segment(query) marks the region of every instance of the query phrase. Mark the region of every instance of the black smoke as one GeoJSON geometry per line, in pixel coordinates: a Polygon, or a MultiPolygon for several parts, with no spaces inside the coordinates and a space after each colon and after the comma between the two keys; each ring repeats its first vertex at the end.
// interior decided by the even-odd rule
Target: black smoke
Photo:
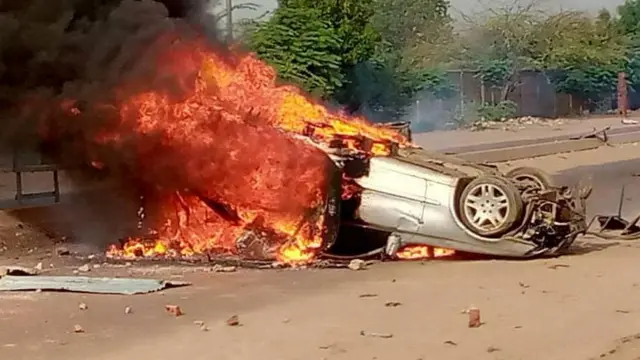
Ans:
{"type": "Polygon", "coordinates": [[[206,36],[209,44],[223,48],[217,39],[216,25],[206,11],[213,4],[207,0],[28,0],[22,1],[0,0],[0,152],[3,161],[15,150],[28,152],[39,151],[49,160],[77,170],[65,171],[63,183],[71,183],[70,187],[63,189],[61,207],[36,209],[13,213],[24,221],[38,224],[44,221],[56,233],[77,238],[85,242],[106,244],[131,231],[131,226],[121,226],[120,219],[131,220],[135,229],[139,192],[134,181],[112,171],[98,171],[87,165],[91,150],[87,140],[95,131],[109,125],[116,115],[112,109],[92,106],[99,102],[108,104],[120,84],[136,84],[137,88],[128,85],[127,91],[138,92],[161,86],[165,89],[180,89],[180,84],[172,84],[170,79],[159,76],[156,66],[158,54],[176,41],[206,36]],[[68,100],[85,113],[81,118],[70,119],[60,106],[68,100]],[[77,188],[92,188],[97,179],[114,184],[107,189],[92,190],[87,194],[78,194],[77,188]]]}
{"type": "Polygon", "coordinates": [[[205,10],[213,4],[209,0],[42,0],[18,1],[0,0],[0,119],[3,128],[0,134],[0,144],[12,147],[24,145],[31,146],[42,142],[42,121],[51,115],[51,100],[73,96],[90,100],[92,93],[104,93],[125,78],[148,75],[154,71],[152,60],[145,61],[144,51],[149,59],[152,55],[147,48],[163,33],[172,33],[181,36],[195,36],[205,34],[216,43],[215,24],[205,10]]]}

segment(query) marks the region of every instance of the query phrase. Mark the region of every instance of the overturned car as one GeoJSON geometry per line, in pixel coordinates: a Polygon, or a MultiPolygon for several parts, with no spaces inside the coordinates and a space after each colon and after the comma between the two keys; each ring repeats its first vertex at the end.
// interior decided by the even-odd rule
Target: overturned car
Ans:
{"type": "Polygon", "coordinates": [[[349,187],[348,191],[342,190],[342,199],[330,199],[331,210],[339,209],[340,230],[327,235],[326,250],[344,247],[346,242],[362,241],[362,236],[353,236],[353,229],[365,229],[383,236],[385,253],[393,258],[400,248],[410,245],[422,245],[465,252],[512,257],[529,257],[545,254],[556,254],[569,247],[579,235],[586,231],[585,202],[590,193],[590,188],[556,186],[549,175],[536,168],[516,168],[504,174],[491,165],[471,163],[456,157],[427,151],[420,148],[394,148],[390,156],[370,157],[352,153],[338,146],[323,149],[341,170],[343,186],[349,187]]]}
{"type": "Polygon", "coordinates": [[[123,239],[120,244],[109,248],[107,256],[119,258],[190,256],[197,254],[226,254],[248,260],[295,262],[307,262],[320,254],[326,257],[350,258],[381,254],[391,258],[406,258],[406,249],[427,250],[426,256],[433,256],[436,250],[441,250],[511,257],[530,257],[547,254],[557,254],[568,248],[579,235],[586,233],[585,202],[591,191],[589,187],[557,186],[549,175],[535,168],[518,168],[502,174],[495,166],[470,162],[457,157],[428,151],[411,144],[408,124],[388,124],[402,133],[407,140],[402,145],[383,139],[373,140],[360,135],[315,135],[313,128],[306,129],[303,135],[291,135],[321,150],[328,181],[319,182],[325,187],[318,192],[324,199],[305,211],[300,220],[285,231],[273,219],[281,219],[276,211],[249,218],[226,204],[189,189],[177,192],[167,199],[164,193],[142,195],[144,211],[140,221],[158,218],[163,226],[146,236],[123,239]]]}

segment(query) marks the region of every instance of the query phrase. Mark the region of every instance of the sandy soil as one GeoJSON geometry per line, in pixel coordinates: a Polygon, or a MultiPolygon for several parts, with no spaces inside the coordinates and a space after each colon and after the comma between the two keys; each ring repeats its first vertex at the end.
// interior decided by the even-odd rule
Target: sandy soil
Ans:
{"type": "MultiPolygon", "coordinates": [[[[640,256],[640,242],[582,240],[572,256],[528,261],[485,260],[469,261],[434,261],[376,264],[363,271],[327,270],[238,271],[231,273],[212,273],[205,268],[133,265],[124,267],[98,263],[88,274],[94,276],[138,276],[192,281],[193,286],[140,296],[110,296],[38,292],[0,294],[0,358],[38,360],[131,359],[143,357],[159,359],[321,359],[514,359],[583,360],[599,358],[629,360],[640,357],[640,280],[633,271],[640,256]],[[472,306],[479,307],[484,324],[478,328],[467,328],[468,316],[462,312],[472,306]],[[178,304],[186,314],[177,318],[168,315],[163,308],[168,304],[178,304]],[[228,327],[224,320],[238,314],[242,326],[228,327]],[[204,331],[193,321],[204,321],[209,331],[204,331]],[[75,324],[83,327],[85,333],[73,333],[75,324]],[[89,307],[85,310],[78,309],[81,302],[89,307]],[[131,314],[124,314],[127,306],[132,308],[131,314]]],[[[531,165],[542,166],[555,174],[563,181],[574,181],[586,174],[594,174],[594,197],[589,203],[592,213],[615,208],[617,189],[623,184],[635,185],[634,173],[640,166],[635,146],[624,146],[515,162],[505,166],[531,165]]],[[[70,273],[85,261],[69,256],[57,256],[51,247],[41,246],[27,254],[14,253],[1,259],[0,265],[9,263],[33,266],[40,262],[50,273],[70,273]]],[[[640,207],[634,190],[628,194],[630,209],[640,207]]]]}

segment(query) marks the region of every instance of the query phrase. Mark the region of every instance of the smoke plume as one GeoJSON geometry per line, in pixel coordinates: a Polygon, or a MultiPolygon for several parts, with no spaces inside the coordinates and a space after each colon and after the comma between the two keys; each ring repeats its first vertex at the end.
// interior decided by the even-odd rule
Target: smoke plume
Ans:
{"type": "MultiPolygon", "coordinates": [[[[207,95],[217,103],[202,111],[195,110],[189,121],[159,105],[194,102],[199,73],[207,55],[214,53],[219,60],[235,66],[239,58],[232,56],[226,47],[218,42],[203,8],[208,2],[193,3],[187,8],[150,0],[125,0],[119,4],[81,17],[74,12],[58,11],[59,18],[54,23],[59,32],[54,57],[49,65],[54,78],[45,87],[42,79],[35,78],[27,85],[15,88],[5,100],[12,105],[11,140],[44,144],[44,150],[58,162],[68,166],[92,164],[94,169],[76,173],[83,179],[91,171],[108,169],[110,177],[129,187],[168,193],[187,190],[193,195],[231,206],[235,209],[269,211],[294,216],[313,205],[323,184],[328,159],[318,150],[304,146],[300,141],[284,136],[259,114],[251,113],[250,109],[237,109],[237,104],[226,104],[216,96],[216,86],[210,84],[207,95]],[[155,115],[161,122],[140,123],[139,99],[146,99],[164,111],[155,115]]],[[[100,203],[94,201],[92,210],[108,222],[110,215],[100,211],[100,203]]],[[[39,70],[42,64],[33,64],[39,70]]]]}

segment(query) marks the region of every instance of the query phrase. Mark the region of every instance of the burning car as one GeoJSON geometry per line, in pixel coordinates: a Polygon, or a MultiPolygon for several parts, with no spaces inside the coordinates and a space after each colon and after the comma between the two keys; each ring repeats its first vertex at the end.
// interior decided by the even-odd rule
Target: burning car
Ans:
{"type": "Polygon", "coordinates": [[[407,247],[442,248],[464,252],[513,257],[528,257],[545,254],[555,254],[568,247],[586,230],[585,201],[590,193],[590,188],[557,187],[550,176],[538,169],[522,167],[502,174],[493,166],[468,162],[456,157],[427,151],[417,147],[399,148],[394,146],[391,155],[380,157],[363,157],[340,148],[340,142],[334,142],[335,147],[324,149],[342,171],[344,180],[350,188],[341,199],[341,228],[351,227],[372,229],[386,235],[385,253],[389,256],[396,256],[399,250],[407,247]]]}
{"type": "Polygon", "coordinates": [[[341,243],[376,243],[381,236],[387,255],[400,257],[408,247],[522,257],[556,252],[569,246],[584,229],[584,201],[587,192],[556,187],[542,171],[523,169],[505,175],[490,166],[474,164],[452,157],[425,151],[413,145],[407,123],[375,125],[363,118],[327,108],[294,86],[280,84],[277,72],[254,55],[212,48],[204,38],[182,38],[174,33],[158,38],[148,55],[155,72],[140,72],[143,78],[128,77],[112,89],[112,82],[105,83],[105,91],[84,91],[78,86],[59,106],[61,113],[43,126],[51,141],[70,143],[68,157],[75,160],[80,157],[100,171],[111,170],[141,192],[140,231],[107,249],[107,255],[114,258],[183,257],[209,255],[304,264],[330,252],[337,252],[341,243]],[[366,229],[367,237],[350,236],[352,229],[366,229]]]}

